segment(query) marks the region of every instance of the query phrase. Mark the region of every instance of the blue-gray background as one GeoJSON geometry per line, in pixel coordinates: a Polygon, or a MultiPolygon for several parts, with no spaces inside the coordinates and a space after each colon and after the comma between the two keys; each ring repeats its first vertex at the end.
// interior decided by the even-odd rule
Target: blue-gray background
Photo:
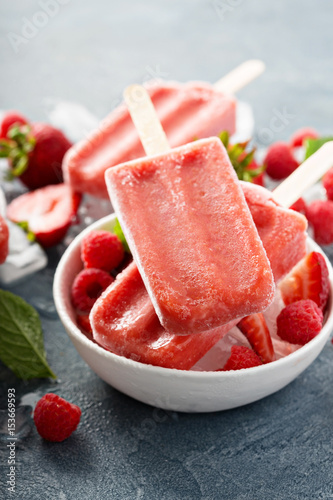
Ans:
{"type": "MultiPolygon", "coordinates": [[[[332,133],[333,88],[332,43],[333,3],[329,0],[281,0],[277,2],[254,0],[144,0],[140,1],[74,0],[11,0],[0,4],[0,52],[1,64],[0,109],[17,108],[34,120],[46,119],[45,98],[52,98],[79,102],[102,119],[118,99],[125,85],[158,76],[183,81],[194,79],[214,81],[247,58],[260,58],[266,62],[267,71],[261,78],[240,93],[240,97],[253,105],[256,121],[256,137],[265,143],[268,139],[261,131],[272,130],[271,139],[287,139],[298,126],[312,125],[322,133],[332,133]],[[278,130],[272,125],[277,111],[289,117],[278,130]]],[[[83,412],[82,422],[74,436],[59,445],[42,442],[34,428],[17,446],[17,497],[21,499],[151,499],[166,500],[181,499],[333,499],[333,431],[333,346],[328,343],[318,360],[290,386],[269,398],[240,409],[209,415],[190,415],[161,412],[124,396],[106,385],[89,370],[73,348],[58,320],[51,315],[42,317],[48,360],[60,379],[56,385],[38,381],[19,383],[5,368],[1,370],[1,404],[5,409],[7,388],[14,385],[19,396],[32,393],[37,397],[52,390],[80,405],[83,412]]],[[[51,251],[49,269],[12,290],[29,300],[41,291],[51,301],[52,272],[59,255],[51,251]]],[[[0,483],[6,499],[5,480],[7,451],[1,442],[2,450],[0,483]]]]}

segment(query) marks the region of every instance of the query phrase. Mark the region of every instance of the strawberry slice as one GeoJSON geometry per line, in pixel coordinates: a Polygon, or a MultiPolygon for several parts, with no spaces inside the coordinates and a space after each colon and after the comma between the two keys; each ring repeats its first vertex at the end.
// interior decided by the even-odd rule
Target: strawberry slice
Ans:
{"type": "Polygon", "coordinates": [[[237,326],[246,337],[251,345],[256,354],[261,358],[264,363],[269,363],[275,359],[275,355],[271,337],[266,322],[262,313],[256,313],[248,316],[242,319],[237,325],[237,326]]]}
{"type": "Polygon", "coordinates": [[[302,259],[279,284],[279,288],[284,302],[287,305],[300,300],[311,299],[323,310],[324,310],[328,300],[330,286],[329,281],[329,272],[323,255],[317,252],[311,252],[302,259]]]}
{"type": "Polygon", "coordinates": [[[8,253],[8,248],[9,232],[8,227],[5,221],[0,214],[0,264],[1,264],[6,260],[8,253]]]}
{"type": "Polygon", "coordinates": [[[56,185],[51,185],[22,195],[11,202],[7,209],[7,215],[9,219],[16,223],[20,223],[29,233],[33,233],[37,241],[45,248],[58,244],[63,239],[67,232],[79,207],[81,199],[81,195],[73,192],[69,186],[65,184],[60,184],[56,185]]]}

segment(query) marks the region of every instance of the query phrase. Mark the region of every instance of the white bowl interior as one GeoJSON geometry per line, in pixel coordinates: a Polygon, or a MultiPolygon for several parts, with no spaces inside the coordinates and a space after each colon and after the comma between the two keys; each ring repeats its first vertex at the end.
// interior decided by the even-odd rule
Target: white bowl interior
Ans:
{"type": "Polygon", "coordinates": [[[94,229],[113,230],[115,217],[113,214],[94,223],[75,238],[62,257],[56,271],[54,282],[54,297],[57,310],[61,320],[74,345],[81,356],[97,375],[120,391],[142,402],[168,410],[187,412],[209,412],[229,409],[253,402],[271,394],[286,386],[308,367],[321,352],[333,328],[333,308],[332,304],[333,276],[332,266],[318,245],[308,238],[308,250],[322,253],[325,257],[329,268],[330,284],[330,296],[325,323],[319,335],[307,344],[290,355],[269,364],[244,370],[224,372],[207,372],[185,371],[158,367],[141,363],[109,352],[91,341],[80,331],[75,322],[75,313],[71,305],[70,296],[71,285],[75,277],[82,268],[80,256],[80,247],[83,236],[94,229]]]}

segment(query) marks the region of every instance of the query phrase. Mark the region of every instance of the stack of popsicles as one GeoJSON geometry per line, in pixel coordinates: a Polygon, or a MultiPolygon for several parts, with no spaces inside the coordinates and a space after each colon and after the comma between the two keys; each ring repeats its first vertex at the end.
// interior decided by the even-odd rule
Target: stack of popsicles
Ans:
{"type": "Polygon", "coordinates": [[[287,272],[305,253],[305,217],[277,205],[266,190],[244,183],[240,184],[231,165],[226,151],[217,138],[205,139],[171,150],[165,137],[151,137],[139,127],[139,133],[147,152],[159,153],[154,148],[154,141],[161,153],[143,159],[131,161],[107,170],[106,180],[111,199],[135,260],[99,298],[92,310],[90,317],[95,340],[108,350],[144,362],[171,368],[189,369],[224,335],[243,317],[266,309],[274,298],[274,282],[287,272]]]}

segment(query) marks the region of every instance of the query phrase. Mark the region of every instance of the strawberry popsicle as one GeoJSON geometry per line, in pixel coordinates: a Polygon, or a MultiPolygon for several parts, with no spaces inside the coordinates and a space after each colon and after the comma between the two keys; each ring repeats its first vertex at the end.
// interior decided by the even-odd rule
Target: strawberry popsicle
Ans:
{"type": "Polygon", "coordinates": [[[133,261],[116,279],[113,284],[109,287],[95,303],[90,314],[90,322],[92,327],[94,340],[104,348],[114,353],[143,363],[170,368],[188,370],[236,324],[237,320],[207,332],[200,333],[196,335],[176,335],[165,330],[160,323],[136,265],[133,261]]]}
{"type": "MultiPolygon", "coordinates": [[[[215,135],[226,129],[232,135],[235,131],[236,107],[236,100],[207,83],[191,82],[184,84],[173,82],[164,82],[146,85],[171,147],[183,145],[197,138],[203,138],[215,135]]],[[[66,155],[63,162],[63,167],[65,179],[75,191],[88,193],[97,197],[109,198],[105,184],[104,173],[110,167],[140,157],[144,157],[145,153],[126,106],[122,104],[109,114],[103,121],[98,129],[85,139],[71,148],[66,155]]]]}
{"type": "Polygon", "coordinates": [[[300,259],[304,257],[306,253],[306,238],[307,220],[303,215],[295,211],[281,206],[274,199],[272,193],[263,187],[246,182],[240,182],[247,203],[271,265],[275,281],[276,282],[288,273],[300,259]]]}
{"type": "MultiPolygon", "coordinates": [[[[134,261],[130,266],[119,275],[113,284],[96,303],[89,318],[93,329],[94,340],[104,348],[117,354],[146,363],[169,368],[189,369],[211,349],[232,327],[236,321],[208,332],[185,336],[176,335],[166,331],[160,324],[134,261]]],[[[273,200],[270,192],[251,183],[240,182],[242,189],[271,264],[276,282],[305,255],[306,227],[306,219],[301,214],[282,207],[273,200]]]]}
{"type": "Polygon", "coordinates": [[[106,181],[111,199],[139,270],[160,321],[167,331],[182,334],[192,334],[212,329],[255,312],[261,312],[272,302],[274,294],[274,281],[270,265],[247,205],[237,177],[224,147],[219,139],[210,137],[154,156],[137,160],[109,169],[106,174],[106,181]]]}

